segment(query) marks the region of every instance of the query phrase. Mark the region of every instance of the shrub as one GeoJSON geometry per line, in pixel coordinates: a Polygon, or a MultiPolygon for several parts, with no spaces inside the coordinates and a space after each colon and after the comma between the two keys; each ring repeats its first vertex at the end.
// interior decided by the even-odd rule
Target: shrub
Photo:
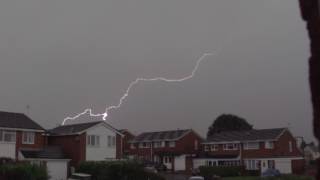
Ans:
{"type": "Polygon", "coordinates": [[[8,164],[6,165],[1,165],[0,168],[0,179],[5,180],[23,180],[48,180],[49,178],[47,171],[45,167],[41,167],[36,165],[24,164],[8,164]]]}
{"type": "Polygon", "coordinates": [[[91,175],[92,175],[92,179],[95,180],[164,180],[164,178],[157,174],[152,173],[144,171],[143,165],[136,162],[130,161],[121,161],[109,162],[101,161],[99,162],[85,162],[81,163],[76,172],[87,173],[91,175]]]}
{"type": "Polygon", "coordinates": [[[200,170],[200,175],[206,177],[206,178],[210,178],[214,175],[216,175],[222,177],[232,177],[241,175],[242,169],[244,169],[240,166],[232,166],[228,167],[218,166],[212,167],[206,166],[202,166],[198,169],[200,170]]]}

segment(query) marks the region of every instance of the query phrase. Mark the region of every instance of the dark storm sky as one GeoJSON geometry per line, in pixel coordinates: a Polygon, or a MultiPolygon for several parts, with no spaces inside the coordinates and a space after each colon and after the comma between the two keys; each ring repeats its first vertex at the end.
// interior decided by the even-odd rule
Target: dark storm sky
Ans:
{"type": "MultiPolygon", "coordinates": [[[[148,82],[134,87],[122,108],[111,112],[108,121],[117,128],[127,128],[136,133],[146,130],[160,130],[182,128],[192,128],[204,135],[213,119],[223,113],[231,113],[244,117],[257,128],[285,127],[289,125],[295,136],[304,136],[308,139],[312,139],[310,97],[307,78],[308,41],[305,26],[301,19],[297,1],[292,0],[132,0],[5,0],[0,2],[0,80],[1,84],[0,99],[0,109],[4,111],[26,112],[26,104],[31,105],[30,116],[46,128],[51,128],[60,123],[66,116],[75,115],[89,107],[100,113],[107,106],[117,104],[130,82],[139,76],[148,78],[162,76],[169,78],[179,78],[190,74],[198,58],[204,53],[221,49],[218,54],[204,60],[193,79],[180,83],[148,82]]],[[[81,119],[89,120],[88,116],[81,119]]]]}

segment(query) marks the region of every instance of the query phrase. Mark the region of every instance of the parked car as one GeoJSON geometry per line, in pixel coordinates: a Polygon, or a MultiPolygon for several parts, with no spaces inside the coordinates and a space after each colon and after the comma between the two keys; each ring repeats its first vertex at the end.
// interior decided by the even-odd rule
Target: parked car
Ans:
{"type": "Polygon", "coordinates": [[[263,177],[276,177],[281,175],[280,171],[276,169],[270,168],[269,168],[260,175],[263,177]]]}
{"type": "Polygon", "coordinates": [[[155,166],[155,168],[159,171],[166,171],[167,169],[167,168],[164,164],[160,163],[157,163],[155,166]]]}
{"type": "Polygon", "coordinates": [[[149,161],[146,161],[142,164],[144,164],[145,169],[149,170],[154,169],[158,171],[166,171],[167,169],[167,168],[164,164],[160,163],[157,163],[149,161]]]}
{"type": "Polygon", "coordinates": [[[146,167],[145,165],[144,170],[148,172],[157,173],[158,172],[156,168],[154,166],[150,165],[147,166],[146,167]]]}
{"type": "Polygon", "coordinates": [[[70,178],[67,179],[69,180],[91,180],[91,175],[82,173],[73,173],[70,178]]]}
{"type": "Polygon", "coordinates": [[[191,180],[204,180],[204,177],[200,176],[192,176],[188,179],[191,180]]]}

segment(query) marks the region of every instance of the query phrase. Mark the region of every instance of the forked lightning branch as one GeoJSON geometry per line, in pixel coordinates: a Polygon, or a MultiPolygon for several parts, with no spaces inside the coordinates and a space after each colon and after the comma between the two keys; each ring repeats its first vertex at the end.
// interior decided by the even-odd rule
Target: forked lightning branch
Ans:
{"type": "Polygon", "coordinates": [[[88,115],[92,117],[101,117],[105,121],[108,116],[110,111],[113,110],[121,108],[122,105],[125,100],[129,95],[130,92],[132,88],[140,82],[158,81],[162,81],[170,83],[182,82],[190,79],[194,77],[202,61],[208,56],[212,56],[214,54],[210,53],[204,53],[198,60],[193,70],[190,75],[187,76],[179,79],[170,79],[163,77],[158,77],[147,79],[149,78],[138,78],[134,81],[130,83],[126,91],[120,99],[119,100],[119,104],[106,107],[105,112],[101,113],[95,114],[92,109],[89,108],[84,110],[84,111],[72,117],[67,117],[63,120],[62,125],[64,125],[67,121],[72,120],[70,121],[75,120],[79,118],[84,115],[88,115]]]}

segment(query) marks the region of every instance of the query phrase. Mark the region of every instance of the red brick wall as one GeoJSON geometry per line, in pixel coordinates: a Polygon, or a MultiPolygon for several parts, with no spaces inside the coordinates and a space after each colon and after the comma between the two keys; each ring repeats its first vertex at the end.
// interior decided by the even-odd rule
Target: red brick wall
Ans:
{"type": "Polygon", "coordinates": [[[305,168],[305,162],[302,158],[302,160],[292,160],[292,173],[295,174],[304,174],[305,168]]]}
{"type": "Polygon", "coordinates": [[[130,150],[130,146],[129,141],[133,139],[135,136],[129,132],[127,131],[123,131],[125,132],[121,132],[124,134],[123,143],[123,152],[128,152],[130,150]]]}
{"type": "Polygon", "coordinates": [[[35,135],[35,140],[34,144],[23,144],[22,141],[22,131],[17,131],[16,134],[16,158],[18,158],[18,154],[19,150],[24,148],[31,149],[39,149],[43,148],[46,144],[46,137],[42,135],[44,133],[40,132],[36,132],[35,135]]]}
{"type": "Polygon", "coordinates": [[[67,156],[67,158],[68,158],[72,159],[70,163],[71,166],[78,166],[80,162],[85,161],[86,157],[86,133],[84,133],[80,135],[60,136],[50,136],[48,140],[48,143],[51,145],[56,145],[61,146],[63,151],[67,156]]]}
{"type": "Polygon", "coordinates": [[[123,144],[124,146],[123,142],[123,139],[121,135],[117,134],[116,135],[116,157],[117,159],[121,159],[123,156],[123,144]]]}

